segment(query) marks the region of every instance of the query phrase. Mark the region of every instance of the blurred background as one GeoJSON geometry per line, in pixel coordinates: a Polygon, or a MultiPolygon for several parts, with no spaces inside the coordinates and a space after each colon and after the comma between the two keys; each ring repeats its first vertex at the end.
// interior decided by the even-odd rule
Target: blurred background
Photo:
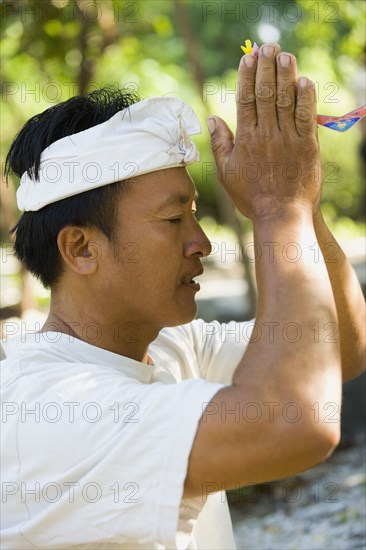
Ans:
{"type": "MultiPolygon", "coordinates": [[[[251,224],[236,213],[217,181],[205,120],[210,113],[224,118],[235,132],[235,95],[237,67],[242,53],[240,46],[248,38],[259,43],[278,41],[283,49],[297,55],[299,75],[304,74],[316,83],[319,114],[342,115],[365,102],[365,42],[366,2],[357,0],[325,1],[273,1],[89,0],[2,0],[0,4],[1,26],[1,153],[2,173],[7,152],[14,137],[30,117],[70,97],[107,85],[124,86],[145,98],[155,95],[173,95],[186,101],[195,109],[202,122],[203,133],[195,138],[203,161],[189,168],[199,191],[198,216],[213,245],[213,253],[206,261],[198,300],[199,316],[207,320],[251,319],[254,315],[256,299],[251,224]]],[[[271,514],[275,500],[278,513],[267,525],[250,520],[245,503],[236,508],[236,493],[231,507],[239,547],[243,539],[254,548],[361,548],[364,543],[362,516],[364,508],[364,475],[360,474],[364,466],[359,444],[326,470],[296,480],[296,487],[312,488],[317,479],[337,480],[341,503],[336,510],[333,500],[321,500],[323,507],[309,512],[309,507],[320,501],[308,498],[299,513],[288,511],[289,497],[282,504],[277,498],[271,501],[271,514]],[[331,539],[318,534],[314,525],[321,520],[321,513],[325,514],[325,530],[338,534],[331,539]],[[302,534],[298,542],[294,535],[296,529],[302,534]],[[241,522],[243,506],[247,518],[241,522]]],[[[365,191],[366,123],[366,118],[344,134],[319,127],[324,177],[323,212],[327,222],[348,255],[365,291],[365,191]]],[[[9,230],[18,221],[15,194],[19,179],[11,175],[8,182],[1,181],[1,301],[0,318],[2,337],[8,338],[22,330],[39,330],[47,311],[50,294],[30,275],[25,272],[13,255],[9,230]]],[[[352,447],[364,425],[364,383],[359,379],[344,386],[343,425],[346,431],[345,446],[352,447]]],[[[251,488],[239,493],[255,511],[256,517],[267,514],[261,499],[254,501],[251,488]]]]}
{"type": "MultiPolygon", "coordinates": [[[[173,95],[187,101],[197,112],[202,122],[203,133],[195,139],[201,153],[202,162],[189,168],[200,193],[198,216],[213,243],[213,254],[206,261],[206,274],[199,297],[199,315],[207,320],[219,320],[252,318],[255,310],[256,291],[253,269],[253,248],[250,222],[235,214],[230,202],[217,183],[205,120],[209,114],[219,114],[235,129],[235,92],[237,67],[242,53],[240,46],[248,38],[259,43],[278,40],[283,50],[291,51],[298,57],[299,75],[305,74],[316,83],[319,113],[341,115],[365,102],[365,3],[361,1],[315,2],[299,0],[295,2],[211,1],[183,1],[135,0],[131,1],[57,0],[1,2],[1,77],[2,81],[1,152],[2,167],[12,139],[30,117],[76,94],[82,94],[105,85],[124,86],[137,92],[144,98],[154,95],[173,95]]],[[[345,247],[364,286],[365,168],[366,120],[344,134],[320,127],[319,136],[322,152],[324,176],[323,209],[327,222],[345,247]]],[[[10,177],[8,187],[2,181],[1,224],[1,321],[11,318],[41,319],[47,308],[49,293],[24,271],[13,256],[8,232],[20,216],[14,199],[18,178],[10,177]]]]}

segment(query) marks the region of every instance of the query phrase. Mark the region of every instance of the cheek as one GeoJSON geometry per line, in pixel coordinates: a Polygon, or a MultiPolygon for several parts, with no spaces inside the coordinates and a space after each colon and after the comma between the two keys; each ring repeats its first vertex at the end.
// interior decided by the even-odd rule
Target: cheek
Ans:
{"type": "Polygon", "coordinates": [[[120,244],[114,248],[114,259],[117,264],[123,278],[135,279],[137,278],[139,285],[144,286],[151,284],[151,279],[155,280],[157,286],[160,282],[166,284],[171,278],[174,284],[181,273],[182,269],[182,263],[184,259],[183,250],[183,246],[178,232],[174,231],[170,227],[160,226],[157,228],[149,226],[137,235],[132,232],[125,233],[123,239],[120,239],[120,244]]]}
{"type": "Polygon", "coordinates": [[[140,247],[136,241],[126,241],[123,246],[119,246],[116,250],[115,258],[120,264],[125,265],[132,265],[137,264],[140,260],[140,247]]]}

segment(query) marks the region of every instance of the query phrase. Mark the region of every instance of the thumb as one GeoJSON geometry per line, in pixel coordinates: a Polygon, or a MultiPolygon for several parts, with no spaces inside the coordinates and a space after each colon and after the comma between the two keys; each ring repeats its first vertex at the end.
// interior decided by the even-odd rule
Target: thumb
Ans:
{"type": "Polygon", "coordinates": [[[211,138],[211,146],[218,168],[223,167],[231,153],[234,146],[233,142],[234,138],[233,134],[224,120],[217,116],[210,116],[207,121],[207,123],[211,138]]]}

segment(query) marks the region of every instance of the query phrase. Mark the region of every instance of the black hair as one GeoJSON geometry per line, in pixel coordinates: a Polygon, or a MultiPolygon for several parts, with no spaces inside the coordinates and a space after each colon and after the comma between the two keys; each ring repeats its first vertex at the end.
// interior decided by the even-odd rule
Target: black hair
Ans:
{"type": "MultiPolygon", "coordinates": [[[[30,272],[40,279],[44,286],[54,288],[63,270],[61,257],[57,244],[57,236],[61,229],[67,226],[93,227],[103,232],[113,242],[117,210],[117,196],[125,187],[124,182],[115,182],[50,204],[37,211],[24,212],[15,227],[11,229],[10,234],[15,234],[14,250],[16,256],[30,272]]],[[[42,151],[54,142],[62,138],[82,131],[104,122],[121,110],[139,101],[138,95],[127,90],[114,87],[98,89],[83,96],[76,96],[52,107],[30,119],[24,126],[13,142],[6,159],[5,170],[6,178],[11,171],[20,177],[25,171],[33,179],[38,180],[42,151]]]]}

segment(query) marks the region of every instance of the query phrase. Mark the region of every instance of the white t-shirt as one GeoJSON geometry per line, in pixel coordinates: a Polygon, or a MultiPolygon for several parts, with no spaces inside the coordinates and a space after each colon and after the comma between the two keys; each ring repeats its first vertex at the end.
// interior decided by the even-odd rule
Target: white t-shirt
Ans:
{"type": "Polygon", "coordinates": [[[198,424],[207,404],[224,385],[229,383],[249,340],[252,323],[207,324],[199,320],[180,327],[164,329],[148,349],[154,365],[147,365],[88,344],[67,335],[53,332],[26,334],[3,344],[7,358],[1,362],[2,401],[2,549],[48,548],[101,549],[160,549],[171,548],[230,549],[235,547],[229,512],[224,493],[218,492],[206,498],[182,499],[188,461],[198,424]]]}

